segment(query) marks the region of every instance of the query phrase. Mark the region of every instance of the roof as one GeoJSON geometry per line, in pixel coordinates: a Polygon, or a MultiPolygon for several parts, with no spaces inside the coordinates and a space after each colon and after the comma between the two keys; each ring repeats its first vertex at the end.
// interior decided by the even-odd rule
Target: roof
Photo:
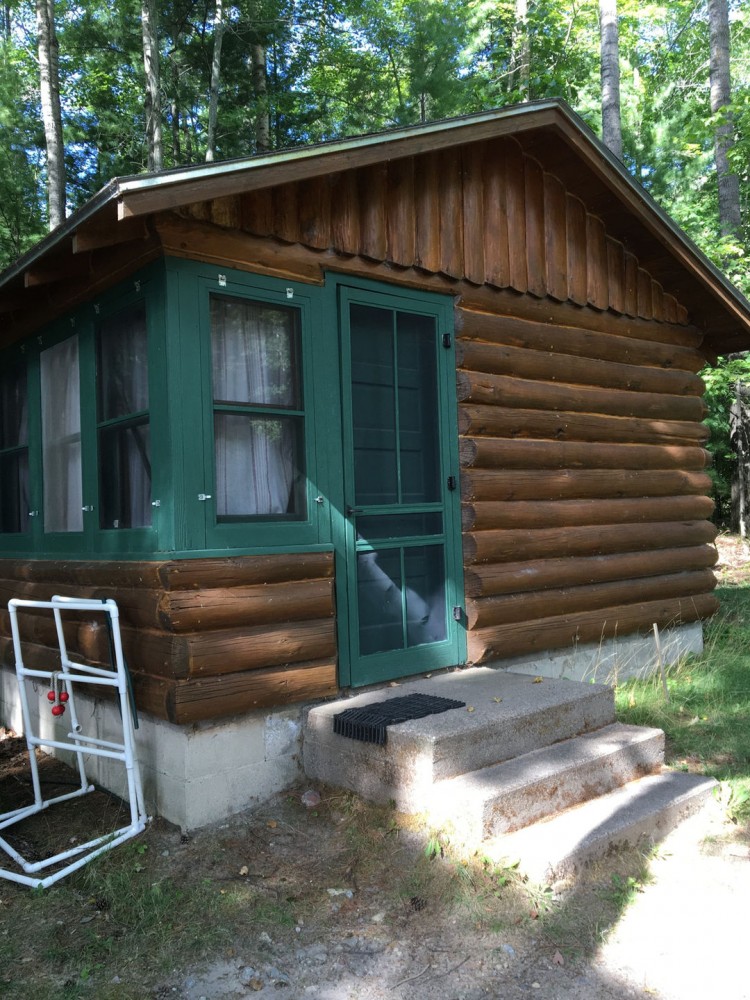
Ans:
{"type": "Polygon", "coordinates": [[[136,263],[158,256],[159,250],[145,223],[148,215],[198,202],[266,188],[502,136],[514,136],[526,152],[554,165],[554,171],[570,190],[579,190],[589,209],[601,217],[608,231],[637,248],[641,264],[688,308],[690,320],[704,332],[708,349],[718,354],[750,348],[750,304],[633,178],[576,114],[561,100],[547,100],[420,125],[239,159],[113,179],[99,193],[0,275],[0,315],[4,316],[2,341],[8,344],[29,330],[33,312],[47,318],[54,312],[55,288],[75,278],[84,282],[91,253],[110,259],[112,280],[136,263]]]}

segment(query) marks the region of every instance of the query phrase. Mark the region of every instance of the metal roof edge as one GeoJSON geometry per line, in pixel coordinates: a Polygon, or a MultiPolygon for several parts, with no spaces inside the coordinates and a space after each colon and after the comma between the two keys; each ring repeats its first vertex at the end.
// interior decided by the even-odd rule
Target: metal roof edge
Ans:
{"type": "Polygon", "coordinates": [[[0,274],[0,290],[66,238],[72,235],[79,226],[98,212],[108,203],[118,197],[118,180],[114,177],[102,189],[58,226],[22,255],[0,274]]]}

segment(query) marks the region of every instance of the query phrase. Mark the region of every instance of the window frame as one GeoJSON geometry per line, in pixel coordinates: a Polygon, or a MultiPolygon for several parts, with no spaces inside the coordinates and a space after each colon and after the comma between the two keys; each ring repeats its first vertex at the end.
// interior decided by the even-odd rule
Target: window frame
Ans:
{"type": "MultiPolygon", "coordinates": [[[[28,480],[28,508],[25,518],[21,513],[21,524],[23,525],[19,531],[0,530],[0,540],[19,540],[31,538],[35,525],[34,521],[38,513],[35,502],[35,479],[32,469],[34,422],[32,417],[33,403],[32,373],[27,352],[23,346],[3,353],[2,363],[5,370],[21,369],[26,385],[26,441],[0,446],[0,460],[16,457],[25,454],[28,480]]],[[[16,478],[15,486],[19,488],[20,484],[16,478]]]]}
{"type": "Polygon", "coordinates": [[[230,269],[203,266],[198,268],[182,265],[182,273],[187,278],[199,271],[198,280],[192,280],[197,299],[201,386],[200,395],[203,402],[203,487],[194,489],[194,495],[209,495],[209,500],[200,502],[196,517],[203,521],[206,549],[262,549],[315,544],[330,537],[328,522],[316,500],[317,441],[313,338],[318,310],[316,288],[299,283],[230,269]],[[258,304],[297,309],[299,389],[301,398],[302,478],[301,494],[304,498],[304,515],[298,518],[281,515],[253,515],[221,522],[217,515],[215,439],[215,412],[224,412],[223,404],[214,404],[212,378],[211,297],[223,296],[258,304]]]}

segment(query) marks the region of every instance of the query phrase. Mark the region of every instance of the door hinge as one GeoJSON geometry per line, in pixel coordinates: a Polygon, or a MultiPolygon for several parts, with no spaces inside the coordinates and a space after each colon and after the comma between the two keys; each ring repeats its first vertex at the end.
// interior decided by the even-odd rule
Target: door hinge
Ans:
{"type": "Polygon", "coordinates": [[[454,606],[452,610],[453,615],[453,619],[458,622],[461,622],[463,617],[463,608],[460,606],[454,606]]]}
{"type": "Polygon", "coordinates": [[[445,349],[450,349],[452,345],[452,337],[450,333],[444,333],[442,336],[442,344],[445,349]]]}
{"type": "Polygon", "coordinates": [[[457,476],[450,475],[447,480],[447,487],[449,491],[455,491],[457,487],[457,476]]]}

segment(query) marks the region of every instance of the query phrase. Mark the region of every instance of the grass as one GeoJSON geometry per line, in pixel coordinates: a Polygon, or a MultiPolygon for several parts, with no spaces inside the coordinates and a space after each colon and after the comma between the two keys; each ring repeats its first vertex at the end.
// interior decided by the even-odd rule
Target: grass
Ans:
{"type": "Polygon", "coordinates": [[[667,763],[673,767],[715,777],[722,783],[720,798],[733,822],[744,823],[750,820],[750,585],[718,589],[721,611],[706,629],[705,649],[702,656],[686,658],[666,668],[669,702],[664,697],[659,675],[618,685],[616,696],[618,716],[621,721],[638,725],[655,726],[664,730],[667,742],[667,763]]]}

